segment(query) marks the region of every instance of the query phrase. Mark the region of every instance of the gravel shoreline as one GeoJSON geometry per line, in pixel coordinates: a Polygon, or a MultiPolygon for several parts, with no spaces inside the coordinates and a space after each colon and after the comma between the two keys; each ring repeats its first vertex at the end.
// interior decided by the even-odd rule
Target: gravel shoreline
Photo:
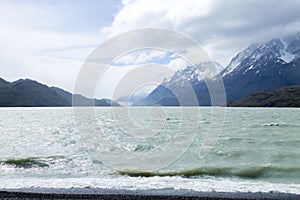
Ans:
{"type": "Polygon", "coordinates": [[[0,199],[101,199],[105,200],[136,199],[154,200],[155,199],[169,199],[184,200],[205,199],[210,200],[221,199],[225,200],[234,199],[245,199],[249,200],[260,199],[268,200],[275,199],[280,199],[282,200],[289,199],[293,200],[300,199],[300,195],[295,194],[283,193],[272,193],[274,192],[266,193],[246,193],[216,192],[200,192],[185,190],[175,190],[171,189],[161,190],[117,190],[111,189],[89,188],[73,188],[69,189],[49,188],[31,188],[29,189],[14,189],[0,190],[0,199]]]}

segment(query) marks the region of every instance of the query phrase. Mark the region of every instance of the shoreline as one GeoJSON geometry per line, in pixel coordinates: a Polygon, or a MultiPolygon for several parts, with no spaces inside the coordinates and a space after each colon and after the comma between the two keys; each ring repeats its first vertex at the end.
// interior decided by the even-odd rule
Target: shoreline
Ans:
{"type": "Polygon", "coordinates": [[[233,199],[248,199],[246,200],[255,199],[262,199],[266,200],[270,199],[278,199],[285,200],[289,199],[293,200],[300,199],[300,194],[283,193],[271,192],[267,193],[255,192],[256,193],[248,192],[200,192],[189,190],[160,189],[154,190],[124,190],[112,189],[90,188],[72,188],[68,189],[60,188],[25,188],[21,189],[0,189],[0,198],[3,199],[116,199],[114,200],[123,199],[144,199],[148,200],[157,199],[175,199],[179,200],[184,199],[188,200],[201,199],[205,199],[209,200],[220,199],[226,200],[233,199]]]}

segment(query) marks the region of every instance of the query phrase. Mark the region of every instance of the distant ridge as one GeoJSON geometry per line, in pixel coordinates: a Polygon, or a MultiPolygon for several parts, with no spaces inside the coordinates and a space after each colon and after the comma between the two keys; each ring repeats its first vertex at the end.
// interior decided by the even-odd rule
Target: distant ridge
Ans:
{"type": "Polygon", "coordinates": [[[274,90],[271,90],[259,92],[252,94],[242,98],[239,100],[228,103],[227,106],[232,107],[300,107],[300,86],[289,86],[291,87],[286,87],[274,90]]]}
{"type": "Polygon", "coordinates": [[[20,79],[14,82],[8,82],[0,78],[0,107],[63,107],[72,106],[72,101],[73,97],[77,97],[75,98],[81,100],[77,102],[76,106],[87,106],[91,105],[100,106],[119,106],[119,104],[108,99],[90,99],[78,94],[74,95],[68,92],[56,87],[49,87],[36,81],[28,79],[20,79]]]}

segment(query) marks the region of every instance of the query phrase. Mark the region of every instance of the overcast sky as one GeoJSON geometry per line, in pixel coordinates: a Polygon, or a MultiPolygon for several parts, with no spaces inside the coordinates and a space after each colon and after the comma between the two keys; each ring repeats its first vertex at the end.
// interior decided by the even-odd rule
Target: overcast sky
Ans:
{"type": "MultiPolygon", "coordinates": [[[[22,78],[30,78],[52,86],[58,86],[73,92],[75,80],[79,70],[87,56],[99,45],[107,39],[122,32],[146,27],[167,29],[182,33],[198,42],[213,60],[226,66],[232,57],[253,42],[263,42],[278,37],[300,32],[300,0],[294,0],[241,0],[126,0],[120,1],[116,0],[0,0],[0,77],[12,81],[22,78]]],[[[161,52],[156,52],[146,55],[144,51],[142,56],[133,55],[123,58],[123,62],[132,60],[137,61],[126,68],[117,67],[107,80],[113,85],[117,79],[135,64],[142,63],[152,58],[161,58],[161,52]]],[[[110,97],[111,88],[107,87],[100,95],[104,97],[110,97]]]]}

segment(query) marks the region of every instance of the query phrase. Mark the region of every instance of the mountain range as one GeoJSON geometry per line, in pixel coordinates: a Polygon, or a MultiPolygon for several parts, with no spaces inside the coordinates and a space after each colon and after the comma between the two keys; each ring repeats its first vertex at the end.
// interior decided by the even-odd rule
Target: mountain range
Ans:
{"type": "Polygon", "coordinates": [[[72,102],[73,98],[76,99],[76,106],[86,106],[90,105],[101,106],[118,106],[119,104],[115,102],[108,99],[90,99],[78,94],[71,94],[71,93],[56,87],[49,87],[36,81],[28,79],[22,79],[12,82],[8,82],[0,78],[0,107],[45,107],[68,106],[72,106],[72,102]]]}
{"type": "MultiPolygon", "coordinates": [[[[187,106],[196,106],[193,104],[189,104],[189,96],[185,96],[185,86],[187,82],[193,88],[198,100],[197,104],[201,106],[207,106],[211,105],[211,101],[207,83],[209,82],[212,86],[217,83],[216,76],[221,77],[223,81],[226,93],[226,101],[229,102],[235,101],[255,92],[276,89],[288,86],[300,85],[300,33],[282,38],[276,38],[262,44],[253,44],[235,56],[228,65],[219,73],[214,77],[204,80],[200,78],[197,65],[196,67],[189,66],[177,72],[171,77],[164,81],[145,98],[135,102],[135,105],[153,105],[157,104],[165,106],[174,106],[183,105],[178,102],[176,95],[184,98],[187,106]]],[[[219,105],[225,105],[227,102],[220,102],[219,105]]]]}
{"type": "MultiPolygon", "coordinates": [[[[170,77],[166,77],[161,84],[145,97],[135,97],[130,99],[130,104],[145,106],[157,105],[168,106],[208,106],[212,105],[208,84],[213,87],[219,83],[220,77],[223,81],[224,87],[226,94],[226,99],[218,102],[219,106],[230,105],[235,105],[242,106],[241,102],[249,101],[244,99],[237,101],[244,97],[252,99],[246,96],[262,91],[273,90],[289,86],[300,86],[300,33],[282,38],[276,38],[261,44],[253,44],[236,55],[224,69],[220,71],[221,67],[217,62],[210,62],[200,63],[195,66],[188,66],[178,71],[170,77]],[[187,88],[191,88],[196,97],[197,101],[193,101],[187,88]],[[206,70],[213,68],[217,70],[206,70]],[[178,96],[180,96],[180,103],[179,101],[178,96]],[[239,102],[235,104],[231,102],[239,102]]],[[[72,100],[76,98],[76,106],[87,106],[91,105],[100,106],[119,106],[119,102],[106,99],[90,99],[78,94],[71,94],[71,93],[56,87],[48,87],[48,86],[29,79],[22,79],[12,82],[8,82],[0,78],[0,106],[5,107],[20,107],[47,106],[51,107],[56,106],[72,106],[72,100]]],[[[278,90],[275,94],[285,91],[285,94],[289,94],[284,90],[278,90]]],[[[127,101],[129,99],[124,97],[123,100],[127,101]]]]}

